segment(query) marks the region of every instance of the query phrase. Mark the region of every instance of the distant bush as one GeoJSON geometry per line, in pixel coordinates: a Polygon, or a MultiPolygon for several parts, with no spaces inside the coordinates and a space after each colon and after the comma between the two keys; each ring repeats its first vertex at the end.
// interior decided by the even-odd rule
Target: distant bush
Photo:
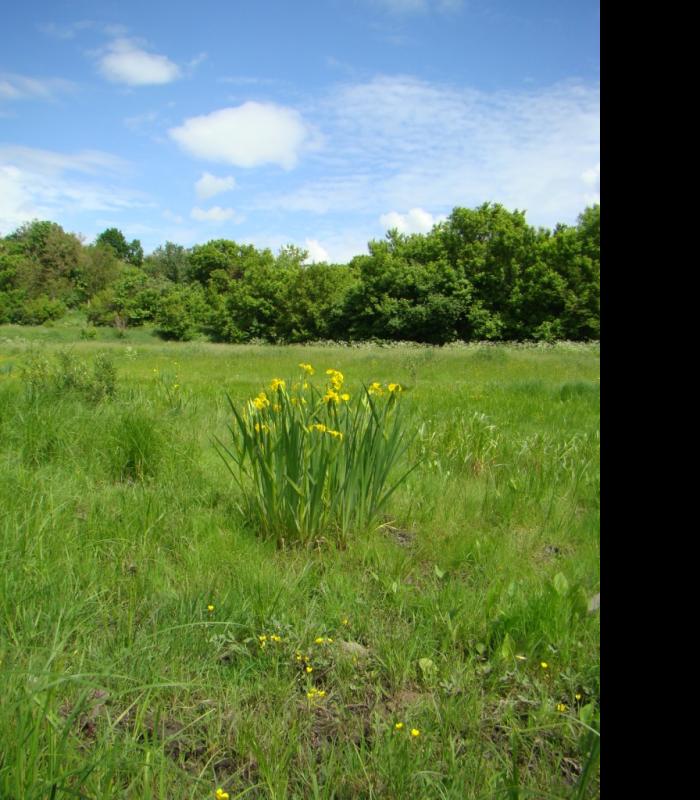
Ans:
{"type": "Polygon", "coordinates": [[[203,291],[199,286],[174,286],[164,291],[159,299],[155,313],[155,322],[158,332],[164,338],[185,341],[191,340],[203,326],[207,315],[207,307],[203,291]]]}
{"type": "Polygon", "coordinates": [[[67,313],[67,309],[65,305],[62,301],[50,298],[46,295],[41,295],[33,299],[28,300],[18,309],[15,315],[15,321],[21,324],[32,325],[39,325],[50,321],[59,319],[67,313]]]}

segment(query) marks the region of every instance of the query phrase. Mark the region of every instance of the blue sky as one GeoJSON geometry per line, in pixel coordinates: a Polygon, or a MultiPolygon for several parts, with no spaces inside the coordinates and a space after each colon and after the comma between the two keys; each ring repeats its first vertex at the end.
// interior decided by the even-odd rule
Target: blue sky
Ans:
{"type": "Polygon", "coordinates": [[[0,235],[33,218],[51,219],[90,240],[107,227],[118,226],[129,239],[140,238],[147,252],[168,240],[188,246],[221,237],[274,249],[289,242],[308,249],[311,260],[346,261],[394,226],[405,232],[425,232],[457,206],[473,207],[489,200],[523,210],[532,225],[572,224],[586,205],[599,201],[599,3],[579,0],[230,0],[226,2],[27,0],[3,10],[3,46],[0,52],[0,235]]]}

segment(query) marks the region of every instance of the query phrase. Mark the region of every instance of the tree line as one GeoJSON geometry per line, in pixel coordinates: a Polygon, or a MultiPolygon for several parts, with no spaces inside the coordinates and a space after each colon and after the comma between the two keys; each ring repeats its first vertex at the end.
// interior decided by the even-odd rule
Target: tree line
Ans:
{"type": "Polygon", "coordinates": [[[222,342],[270,341],[295,343],[316,340],[405,340],[437,344],[458,340],[587,340],[600,338],[600,206],[586,207],[574,226],[557,225],[553,230],[529,226],[522,211],[509,211],[498,204],[486,203],[474,209],[458,208],[427,234],[402,234],[392,229],[383,240],[368,242],[368,254],[355,256],[348,264],[306,263],[307,252],[290,244],[277,253],[222,238],[189,248],[168,242],[145,256],[139,240],[128,241],[116,227],[102,232],[90,246],[52,221],[30,221],[0,240],[0,323],[43,324],[76,309],[84,310],[89,324],[127,327],[152,324],[162,337],[183,340],[203,336],[222,342]]]}

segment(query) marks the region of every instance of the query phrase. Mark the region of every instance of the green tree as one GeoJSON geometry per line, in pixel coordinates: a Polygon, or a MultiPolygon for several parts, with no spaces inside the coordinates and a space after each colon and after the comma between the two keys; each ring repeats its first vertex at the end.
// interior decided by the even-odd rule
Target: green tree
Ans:
{"type": "Polygon", "coordinates": [[[69,305],[76,305],[79,299],[76,290],[76,279],[79,273],[82,254],[82,244],[76,236],[65,232],[61,226],[53,222],[35,220],[21,226],[6,239],[10,244],[11,254],[20,257],[13,259],[14,283],[16,288],[24,290],[29,298],[33,298],[45,295],[51,299],[57,299],[69,305]]]}
{"type": "Polygon", "coordinates": [[[105,230],[96,237],[95,244],[96,246],[110,247],[117,257],[124,262],[128,261],[129,251],[129,245],[123,233],[117,228],[113,227],[105,230]]]}
{"type": "Polygon", "coordinates": [[[143,249],[139,240],[135,239],[129,243],[126,239],[122,231],[114,227],[107,229],[97,236],[95,243],[98,246],[107,246],[111,248],[119,259],[135,266],[141,266],[144,259],[143,249]]]}
{"type": "Polygon", "coordinates": [[[163,245],[158,247],[144,260],[144,270],[155,277],[167,279],[175,283],[183,283],[188,275],[190,268],[189,250],[182,246],[168,241],[163,245]]]}

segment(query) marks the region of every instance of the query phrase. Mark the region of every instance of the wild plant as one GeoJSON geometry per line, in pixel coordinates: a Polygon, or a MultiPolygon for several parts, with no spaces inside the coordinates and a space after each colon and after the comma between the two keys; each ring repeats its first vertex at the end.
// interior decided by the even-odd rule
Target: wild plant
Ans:
{"type": "Polygon", "coordinates": [[[340,371],[329,368],[327,385],[321,390],[311,380],[314,371],[310,364],[300,364],[301,374],[291,383],[276,377],[266,390],[246,402],[242,411],[228,398],[234,421],[228,427],[230,438],[228,446],[217,439],[219,453],[243,493],[247,512],[263,536],[276,538],[278,545],[296,543],[307,545],[329,539],[344,547],[351,533],[367,530],[414,467],[395,477],[395,469],[411,443],[406,434],[401,408],[402,387],[396,382],[384,386],[375,382],[351,396],[343,387],[344,377],[340,371]]]}
{"type": "Polygon", "coordinates": [[[60,395],[69,394],[76,394],[89,401],[96,402],[115,395],[117,380],[116,370],[111,356],[106,353],[97,353],[91,368],[85,361],[79,359],[69,351],[59,352],[53,362],[36,351],[31,350],[22,369],[22,377],[28,395],[33,398],[50,394],[60,395]]]}

